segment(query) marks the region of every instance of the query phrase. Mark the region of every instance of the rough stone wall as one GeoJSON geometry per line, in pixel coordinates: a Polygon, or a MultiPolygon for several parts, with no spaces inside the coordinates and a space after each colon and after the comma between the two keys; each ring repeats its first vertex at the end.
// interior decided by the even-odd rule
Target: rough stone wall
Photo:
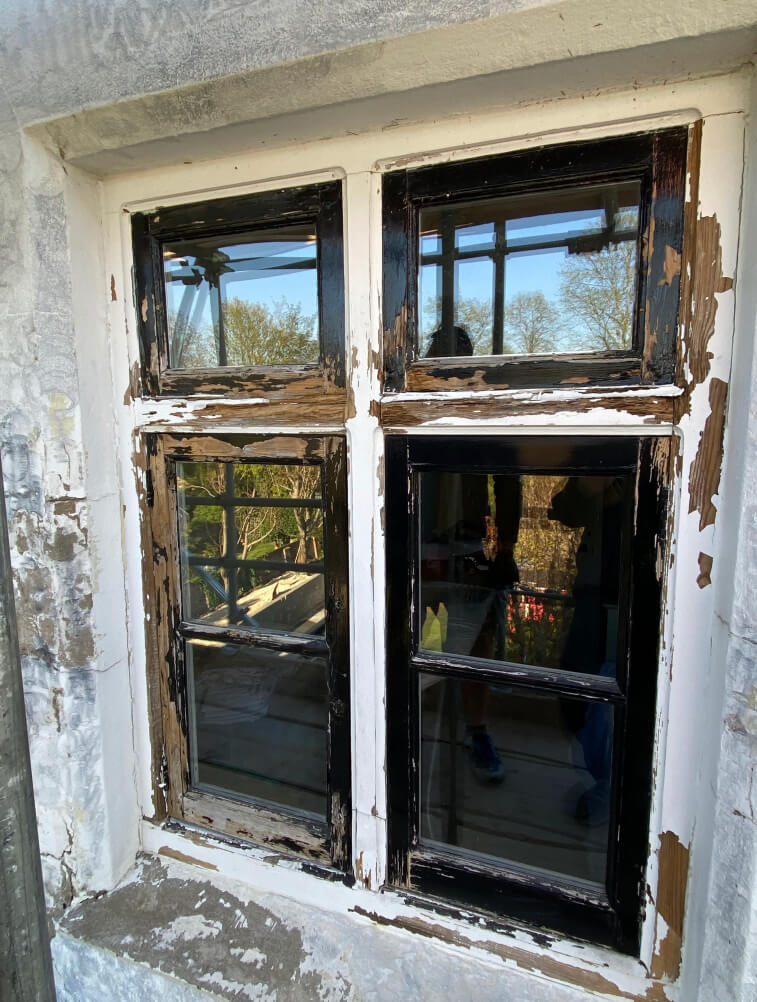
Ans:
{"type": "Polygon", "coordinates": [[[105,838],[100,760],[92,606],[92,570],[88,545],[87,508],[75,344],[71,307],[70,271],[62,169],[53,159],[25,141],[13,127],[13,113],[6,103],[1,117],[9,126],[0,137],[0,201],[3,205],[0,244],[4,266],[0,274],[0,434],[14,571],[18,627],[44,876],[50,903],[56,910],[64,907],[79,890],[89,886],[99,858],[95,849],[105,838]]]}

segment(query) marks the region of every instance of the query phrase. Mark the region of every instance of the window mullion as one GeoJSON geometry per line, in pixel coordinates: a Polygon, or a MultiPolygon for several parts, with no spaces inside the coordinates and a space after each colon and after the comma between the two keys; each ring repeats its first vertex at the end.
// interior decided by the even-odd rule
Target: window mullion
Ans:
{"type": "Polygon", "coordinates": [[[348,340],[346,354],[353,406],[346,422],[349,461],[348,494],[350,513],[349,563],[350,567],[353,787],[353,853],[356,879],[366,887],[378,888],[383,882],[386,869],[386,817],[383,647],[384,641],[383,492],[383,441],[377,416],[381,390],[378,368],[381,350],[379,299],[375,278],[381,271],[381,182],[380,175],[364,172],[347,176],[345,183],[345,248],[348,340]],[[370,235],[366,267],[366,234],[370,235]]]}

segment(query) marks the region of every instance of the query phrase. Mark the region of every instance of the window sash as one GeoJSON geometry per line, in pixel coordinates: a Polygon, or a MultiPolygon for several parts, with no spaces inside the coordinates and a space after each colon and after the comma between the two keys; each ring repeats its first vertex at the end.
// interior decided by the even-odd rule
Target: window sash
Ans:
{"type": "Polygon", "coordinates": [[[638,950],[642,903],[640,896],[648,837],[661,596],[661,586],[667,506],[668,440],[662,439],[533,437],[494,438],[389,435],[386,441],[387,487],[387,681],[389,840],[389,881],[398,887],[467,905],[567,932],[633,953],[638,950]],[[559,670],[550,671],[418,650],[418,625],[410,611],[417,606],[419,510],[417,484],[418,470],[461,468],[467,455],[467,469],[527,474],[536,470],[570,474],[634,469],[637,495],[628,558],[626,611],[620,618],[631,623],[621,640],[630,666],[626,676],[616,681],[559,670]],[[417,678],[421,670],[459,679],[514,683],[532,691],[609,703],[616,708],[613,750],[616,817],[611,815],[606,893],[593,892],[574,879],[527,871],[517,864],[479,859],[459,849],[421,844],[419,827],[420,791],[420,698],[417,678]],[[620,842],[612,833],[623,832],[620,842]]]}
{"type": "Polygon", "coordinates": [[[312,862],[348,871],[351,866],[351,787],[349,689],[349,611],[347,569],[346,448],[344,436],[166,435],[147,435],[148,481],[145,553],[153,555],[148,567],[148,648],[156,667],[151,688],[154,728],[154,778],[158,819],[192,822],[224,834],[303,856],[312,862]],[[188,622],[182,616],[175,462],[195,460],[245,463],[315,465],[322,468],[326,599],[326,633],[324,638],[268,631],[259,632],[188,622]],[[192,639],[239,644],[250,648],[323,658],[328,662],[329,723],[327,734],[327,789],[325,825],[303,813],[266,801],[192,788],[190,778],[189,751],[191,713],[185,665],[185,643],[192,639]]]}
{"type": "Polygon", "coordinates": [[[383,289],[385,390],[421,392],[447,389],[451,379],[455,389],[483,390],[571,385],[613,387],[670,383],[674,378],[679,289],[679,262],[682,243],[687,129],[672,129],[663,132],[578,143],[388,173],[383,177],[384,284],[383,289]],[[492,356],[419,359],[418,355],[418,215],[421,207],[457,201],[561,189],[574,185],[640,180],[641,184],[640,240],[633,350],[535,356],[492,356]]]}
{"type": "Polygon", "coordinates": [[[154,396],[190,396],[194,394],[246,394],[274,399],[292,397],[317,399],[327,393],[342,401],[345,383],[344,334],[344,273],[343,224],[341,182],[333,182],[164,208],[152,213],[135,213],[132,217],[132,240],[134,256],[142,383],[145,393],[154,396]],[[162,248],[165,243],[209,236],[227,237],[280,224],[283,228],[298,222],[316,226],[319,330],[319,362],[260,366],[214,366],[206,369],[170,368],[162,248]]]}

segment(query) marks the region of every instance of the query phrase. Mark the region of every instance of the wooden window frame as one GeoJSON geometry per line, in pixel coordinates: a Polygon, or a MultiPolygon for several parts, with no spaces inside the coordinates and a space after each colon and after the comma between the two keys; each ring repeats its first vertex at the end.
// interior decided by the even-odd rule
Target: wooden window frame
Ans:
{"type": "Polygon", "coordinates": [[[132,238],[139,333],[142,392],[150,396],[182,397],[196,394],[257,397],[273,400],[291,398],[320,400],[326,395],[342,401],[345,395],[344,268],[342,182],[330,182],[159,208],[151,213],[135,213],[132,217],[132,238]],[[200,237],[226,236],[261,228],[299,223],[314,224],[317,233],[318,295],[320,354],[319,362],[257,366],[216,366],[208,368],[170,368],[162,248],[165,243],[200,237]]]}
{"type": "Polygon", "coordinates": [[[159,805],[155,820],[173,819],[195,824],[232,838],[246,840],[282,853],[292,853],[318,866],[347,872],[351,871],[351,773],[346,441],[343,435],[280,434],[276,435],[148,434],[145,441],[148,460],[144,551],[147,600],[147,640],[149,660],[155,803],[159,805]],[[199,626],[182,620],[175,463],[179,461],[247,462],[320,466],[322,472],[326,605],[325,639],[199,626]],[[189,770],[189,716],[183,640],[190,637],[225,640],[254,647],[323,657],[329,664],[328,784],[326,824],[322,824],[294,811],[262,802],[254,804],[191,789],[189,770]]]}
{"type": "Polygon", "coordinates": [[[491,922],[521,921],[611,946],[623,952],[638,955],[644,906],[644,879],[649,832],[659,636],[661,632],[662,582],[667,531],[670,440],[665,438],[558,436],[436,436],[388,435],[386,440],[387,636],[387,754],[389,825],[389,882],[409,893],[493,913],[491,922]],[[420,471],[441,469],[465,472],[548,473],[635,472],[637,485],[632,538],[627,541],[627,585],[629,597],[619,648],[624,652],[626,668],[615,680],[498,662],[483,662],[419,649],[419,621],[412,611],[419,608],[418,476],[420,471]],[[420,716],[417,678],[421,669],[452,677],[526,686],[530,691],[581,696],[613,704],[618,710],[614,741],[613,788],[616,800],[609,831],[607,894],[592,893],[569,878],[540,877],[515,865],[479,860],[464,851],[422,845],[419,832],[420,716]]]}
{"type": "Polygon", "coordinates": [[[384,390],[390,393],[408,391],[524,389],[573,386],[618,387],[645,386],[671,383],[675,376],[678,311],[688,129],[676,128],[663,131],[560,145],[450,163],[388,172],[383,179],[383,220],[384,276],[383,284],[384,390]],[[641,182],[641,211],[633,350],[535,356],[497,356],[420,359],[417,353],[418,218],[421,207],[551,190],[569,186],[635,180],[641,182]]]}

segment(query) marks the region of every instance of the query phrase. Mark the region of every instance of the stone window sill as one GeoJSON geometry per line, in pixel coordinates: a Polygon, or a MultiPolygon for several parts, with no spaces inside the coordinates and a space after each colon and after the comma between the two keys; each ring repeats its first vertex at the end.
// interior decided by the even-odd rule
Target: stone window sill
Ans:
{"type": "MultiPolygon", "coordinates": [[[[598,964],[594,948],[578,948],[572,965],[563,951],[528,952],[517,932],[503,936],[472,925],[466,933],[427,911],[413,908],[393,894],[380,895],[321,881],[323,908],[265,889],[258,889],[218,872],[214,864],[189,865],[180,852],[166,847],[165,855],[143,855],[114,891],[73,905],[59,922],[53,948],[59,1002],[100,1002],[104,997],[122,1000],[157,998],[191,1002],[215,999],[261,1002],[334,1002],[475,999],[479,1002],[584,1002],[588,998],[654,999],[666,1002],[665,986],[645,979],[640,963],[607,952],[598,964]],[[342,897],[354,902],[345,909],[342,897]]],[[[303,880],[319,880],[301,873],[303,880]]]]}

